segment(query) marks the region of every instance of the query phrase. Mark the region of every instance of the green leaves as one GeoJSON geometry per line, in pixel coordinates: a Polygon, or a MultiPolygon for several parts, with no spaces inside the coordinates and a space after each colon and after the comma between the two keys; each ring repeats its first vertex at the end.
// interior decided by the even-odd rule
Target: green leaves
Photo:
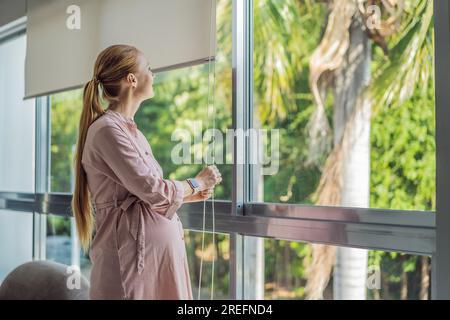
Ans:
{"type": "Polygon", "coordinates": [[[372,122],[371,155],[371,205],[378,208],[390,208],[410,210],[435,210],[435,137],[434,88],[430,82],[426,95],[416,92],[412,98],[394,108],[381,109],[372,122]]]}
{"type": "Polygon", "coordinates": [[[387,108],[401,104],[412,96],[415,90],[420,90],[423,86],[424,81],[431,81],[432,76],[433,56],[433,4],[431,0],[419,0],[414,12],[405,17],[402,23],[402,28],[386,60],[375,53],[375,59],[380,59],[384,62],[379,62],[375,64],[374,78],[370,87],[370,91],[374,106],[373,110],[375,114],[381,108],[387,108]]]}

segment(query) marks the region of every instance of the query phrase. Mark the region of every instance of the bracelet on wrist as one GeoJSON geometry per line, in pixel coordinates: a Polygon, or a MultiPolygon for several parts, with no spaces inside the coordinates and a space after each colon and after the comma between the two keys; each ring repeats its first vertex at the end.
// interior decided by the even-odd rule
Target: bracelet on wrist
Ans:
{"type": "Polygon", "coordinates": [[[188,178],[187,181],[193,190],[193,194],[198,193],[196,192],[200,191],[200,185],[198,181],[196,180],[198,179],[192,178],[188,178]]]}
{"type": "Polygon", "coordinates": [[[195,193],[195,189],[190,180],[188,179],[186,179],[186,180],[190,187],[192,191],[191,195],[194,195],[195,193]]]}

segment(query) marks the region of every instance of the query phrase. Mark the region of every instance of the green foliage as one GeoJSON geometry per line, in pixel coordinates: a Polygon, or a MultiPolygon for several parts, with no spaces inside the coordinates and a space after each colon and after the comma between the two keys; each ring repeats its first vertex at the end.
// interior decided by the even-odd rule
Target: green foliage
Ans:
{"type": "Polygon", "coordinates": [[[48,215],[47,218],[47,236],[56,235],[64,235],[70,237],[71,231],[71,223],[69,218],[61,217],[63,216],[48,215]]]}
{"type": "Polygon", "coordinates": [[[78,128],[82,107],[82,89],[56,94],[51,96],[51,108],[50,112],[51,126],[51,172],[50,191],[55,192],[72,192],[72,161],[78,134],[78,128]]]}
{"type": "Polygon", "coordinates": [[[409,210],[435,210],[435,136],[434,87],[430,84],[425,96],[416,92],[414,96],[401,105],[391,108],[382,109],[372,122],[371,161],[372,165],[371,184],[371,205],[380,208],[391,208],[409,210]]]}

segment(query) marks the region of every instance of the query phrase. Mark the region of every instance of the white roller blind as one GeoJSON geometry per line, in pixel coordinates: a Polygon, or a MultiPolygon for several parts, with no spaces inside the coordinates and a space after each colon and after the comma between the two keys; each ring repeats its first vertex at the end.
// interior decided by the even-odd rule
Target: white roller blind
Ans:
{"type": "Polygon", "coordinates": [[[13,0],[15,1],[7,0],[0,0],[0,28],[9,23],[26,15],[26,0],[13,0]]]}
{"type": "Polygon", "coordinates": [[[95,60],[100,51],[112,44],[129,44],[135,46],[145,53],[154,72],[203,63],[215,56],[216,42],[216,15],[215,0],[39,0],[28,0],[27,15],[27,43],[25,97],[28,98],[80,87],[92,77],[95,60]],[[80,9],[80,29],[69,29],[65,23],[74,16],[73,11],[67,12],[67,8],[74,5],[80,9]]]}

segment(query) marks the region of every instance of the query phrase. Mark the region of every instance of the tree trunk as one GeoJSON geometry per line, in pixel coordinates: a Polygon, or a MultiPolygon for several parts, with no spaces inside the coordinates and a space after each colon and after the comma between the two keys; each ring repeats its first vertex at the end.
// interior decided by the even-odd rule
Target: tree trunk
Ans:
{"type": "MultiPolygon", "coordinates": [[[[264,287],[265,281],[265,265],[264,256],[265,258],[264,243],[265,239],[261,237],[244,236],[244,299],[252,299],[263,300],[265,291],[264,287]]],[[[261,163],[258,160],[257,163],[251,166],[252,174],[251,173],[252,185],[252,201],[264,201],[264,177],[261,163]]],[[[257,130],[260,129],[259,118],[257,114],[253,118],[253,128],[257,130]]],[[[264,146],[253,140],[253,146],[257,146],[256,150],[252,148],[252,152],[262,152],[264,146]]],[[[280,284],[277,280],[276,285],[280,284]]]]}
{"type": "Polygon", "coordinates": [[[429,289],[429,284],[430,280],[429,271],[429,264],[428,257],[426,256],[422,256],[421,259],[421,281],[420,294],[419,299],[424,300],[428,300],[429,298],[429,293],[428,295],[429,289]]]}
{"type": "MultiPolygon", "coordinates": [[[[348,147],[344,150],[345,154],[343,166],[343,187],[341,195],[341,205],[345,207],[369,207],[370,176],[370,118],[371,106],[364,92],[370,80],[371,44],[364,30],[361,17],[357,14],[353,20],[350,30],[350,46],[345,56],[345,60],[342,67],[335,73],[334,118],[334,144],[340,143],[347,126],[351,126],[348,138],[348,147]]],[[[347,248],[337,248],[333,282],[334,299],[366,299],[366,286],[368,251],[363,249],[347,248]]]]}
{"type": "MultiPolygon", "coordinates": [[[[400,292],[400,299],[403,300],[407,300],[408,298],[408,276],[407,272],[404,271],[404,268],[402,268],[401,273],[401,280],[400,287],[401,285],[400,292]]],[[[400,255],[399,258],[400,261],[402,266],[404,266],[406,260],[407,260],[406,256],[402,255],[400,255]]]]}

